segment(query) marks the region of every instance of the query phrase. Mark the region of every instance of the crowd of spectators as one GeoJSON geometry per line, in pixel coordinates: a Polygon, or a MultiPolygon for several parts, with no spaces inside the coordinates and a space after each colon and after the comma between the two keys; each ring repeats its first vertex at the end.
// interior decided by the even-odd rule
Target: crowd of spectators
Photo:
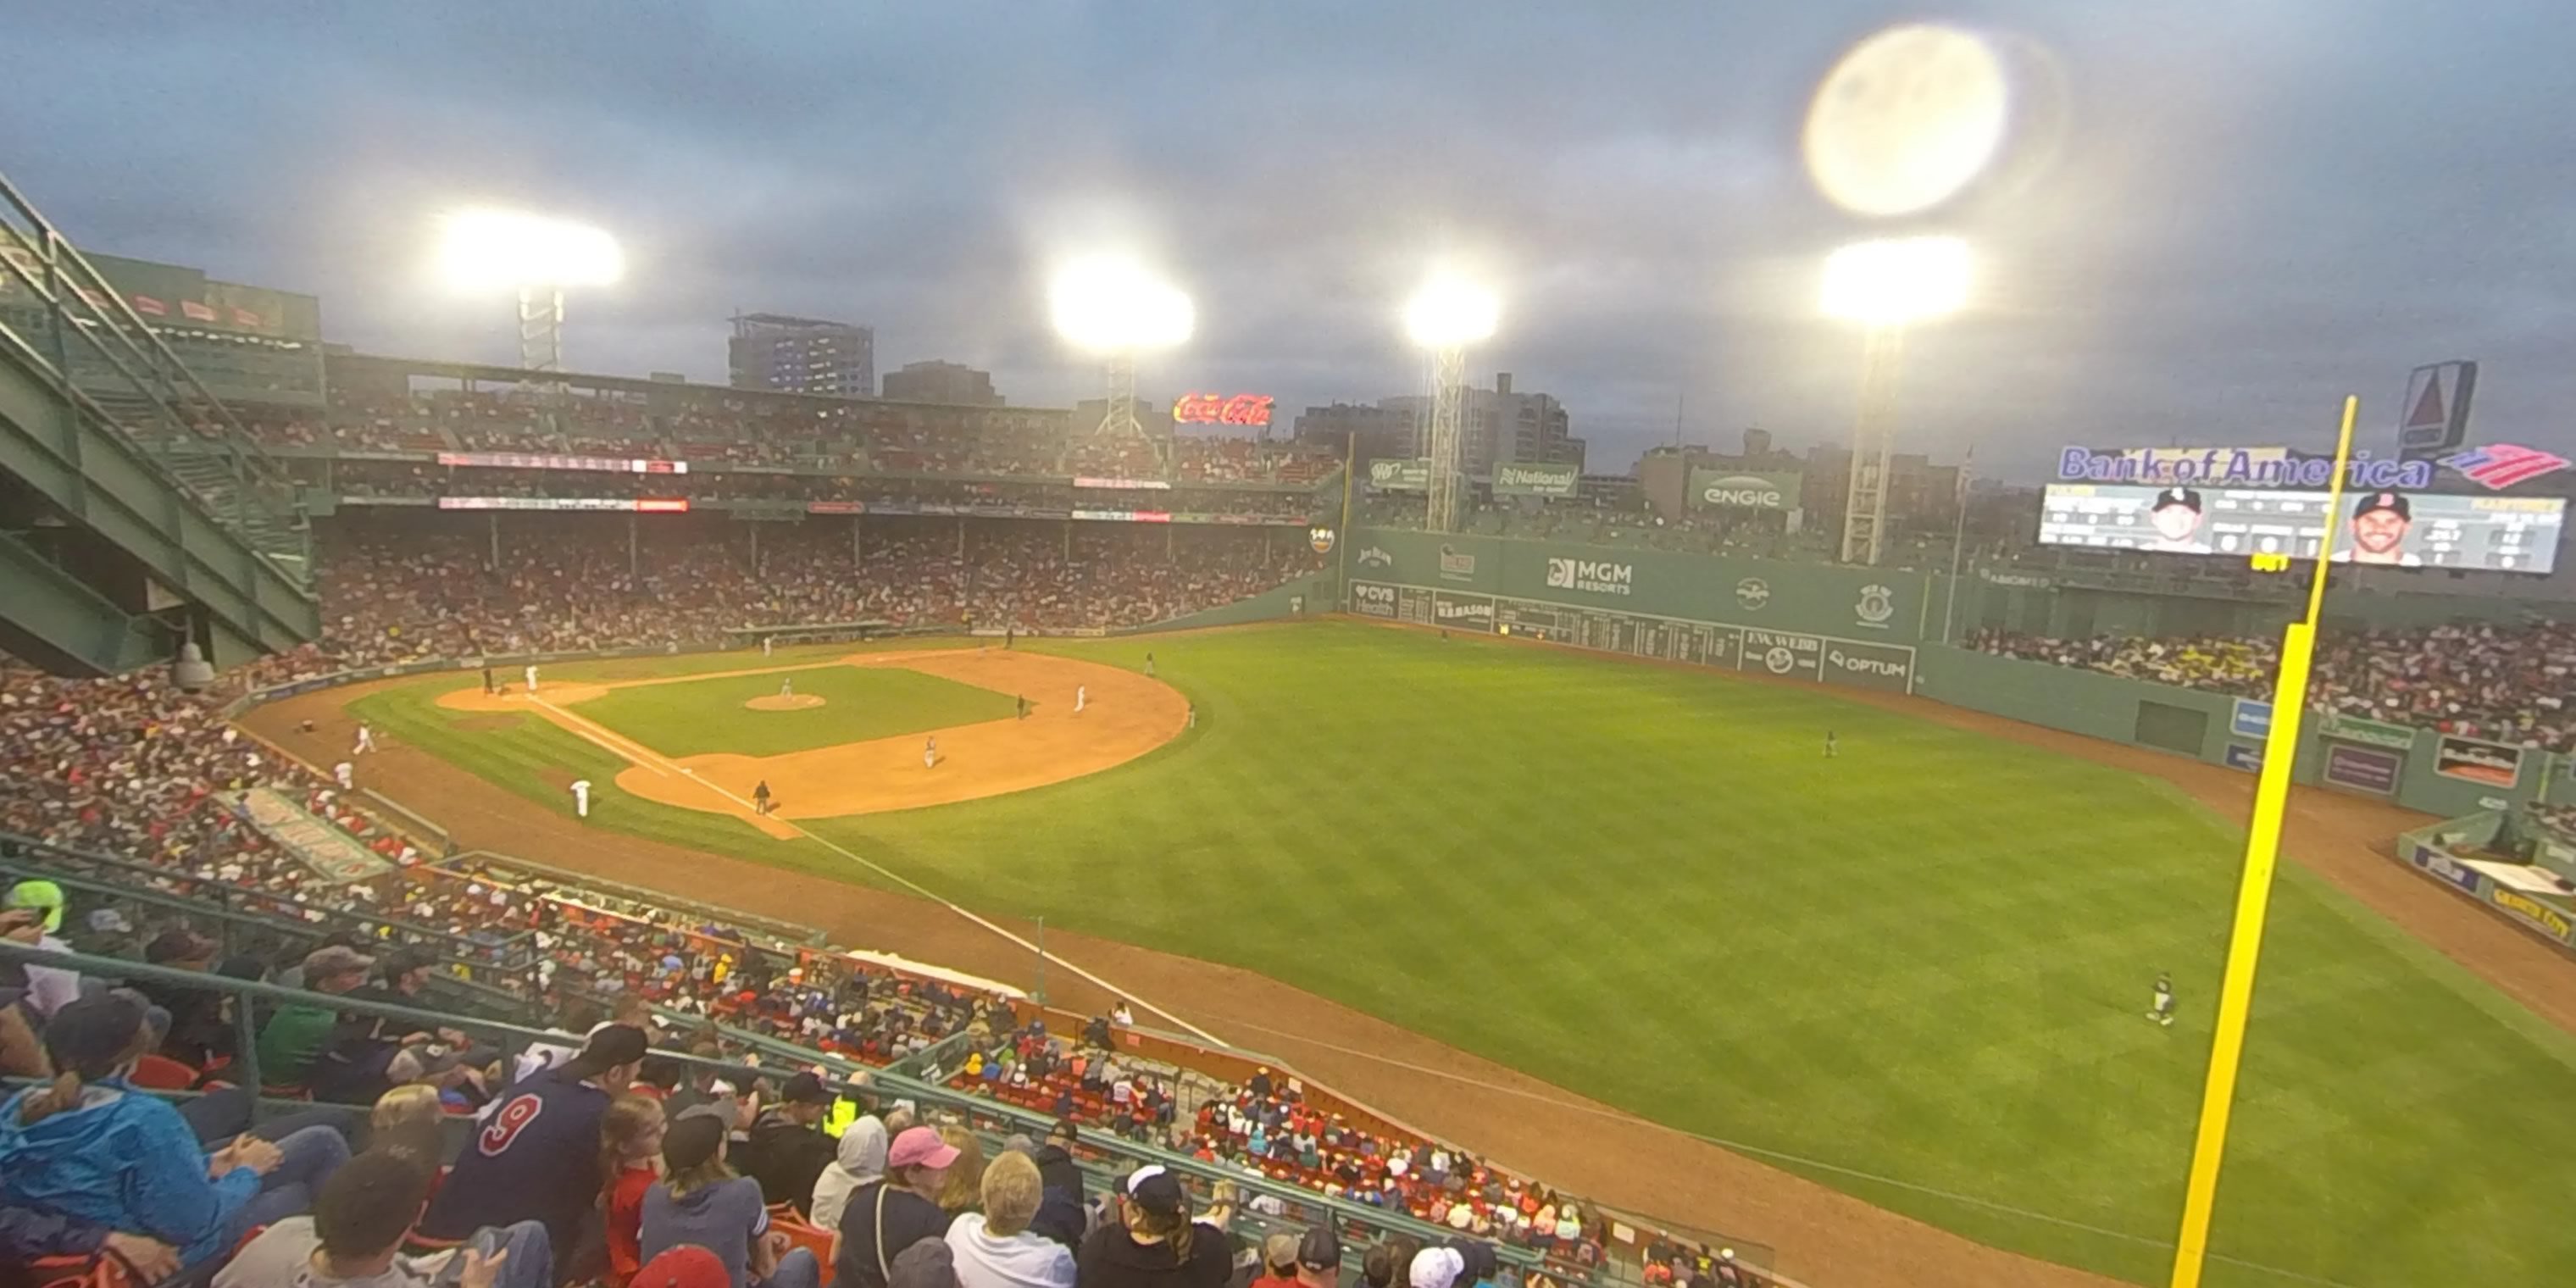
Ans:
{"type": "Polygon", "coordinates": [[[1317,483],[1339,464],[1330,453],[1242,436],[1172,436],[1103,440],[1060,410],[746,398],[706,399],[701,391],[656,400],[631,394],[583,391],[555,399],[530,388],[386,393],[361,389],[333,390],[327,414],[299,408],[244,408],[239,418],[257,439],[272,446],[414,453],[457,451],[683,460],[702,472],[723,465],[805,470],[843,468],[879,473],[1065,477],[1075,475],[1243,485],[1317,483]]]}
{"type": "MultiPolygon", "coordinates": [[[[2576,752],[2576,713],[2567,705],[2576,692],[2576,623],[2549,622],[2523,625],[2457,624],[2405,630],[2333,631],[2320,638],[2309,687],[2310,707],[2335,713],[2565,753],[2576,752]]],[[[2241,696],[2269,697],[2278,663],[2278,640],[2270,637],[2099,637],[2065,640],[1980,629],[1967,642],[1986,652],[2241,696]]]]}

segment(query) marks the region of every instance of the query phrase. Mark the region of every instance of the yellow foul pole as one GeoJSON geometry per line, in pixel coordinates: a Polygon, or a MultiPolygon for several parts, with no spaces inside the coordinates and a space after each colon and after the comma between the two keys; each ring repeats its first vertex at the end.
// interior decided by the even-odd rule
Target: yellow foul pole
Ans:
{"type": "Polygon", "coordinates": [[[2286,627],[2219,1001],[2216,1024],[2171,1282],[2172,1288],[2199,1288],[2265,926],[2327,572],[2341,513],[2341,502],[2358,402],[2348,396],[2344,406],[2320,544],[2303,619],[2286,627]]]}

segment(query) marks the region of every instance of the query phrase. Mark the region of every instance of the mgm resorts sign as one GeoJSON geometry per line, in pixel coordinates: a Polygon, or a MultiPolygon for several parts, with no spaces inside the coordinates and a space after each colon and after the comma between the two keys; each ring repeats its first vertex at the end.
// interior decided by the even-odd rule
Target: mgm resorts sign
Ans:
{"type": "Polygon", "coordinates": [[[1585,559],[1548,557],[1545,584],[1551,588],[1573,589],[1601,594],[1628,595],[1633,593],[1633,569],[1626,563],[1585,559]]]}

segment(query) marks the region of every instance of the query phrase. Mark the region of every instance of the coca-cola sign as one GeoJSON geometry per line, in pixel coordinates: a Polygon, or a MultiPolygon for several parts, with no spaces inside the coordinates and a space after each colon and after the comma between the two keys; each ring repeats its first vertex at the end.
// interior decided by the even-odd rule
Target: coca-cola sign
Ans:
{"type": "Polygon", "coordinates": [[[1173,418],[1176,423],[1216,424],[1262,426],[1270,424],[1273,396],[1248,394],[1228,395],[1189,393],[1176,400],[1173,407],[1173,418]]]}

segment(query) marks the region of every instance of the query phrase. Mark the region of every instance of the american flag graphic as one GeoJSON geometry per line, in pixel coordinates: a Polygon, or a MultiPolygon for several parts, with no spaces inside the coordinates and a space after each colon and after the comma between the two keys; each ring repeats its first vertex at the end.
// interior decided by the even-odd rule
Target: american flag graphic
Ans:
{"type": "Polygon", "coordinates": [[[2501,490],[2569,466],[2571,462],[2566,458],[2534,448],[2511,444],[2493,444],[2474,448],[2443,459],[2440,463],[2492,490],[2501,490]]]}

